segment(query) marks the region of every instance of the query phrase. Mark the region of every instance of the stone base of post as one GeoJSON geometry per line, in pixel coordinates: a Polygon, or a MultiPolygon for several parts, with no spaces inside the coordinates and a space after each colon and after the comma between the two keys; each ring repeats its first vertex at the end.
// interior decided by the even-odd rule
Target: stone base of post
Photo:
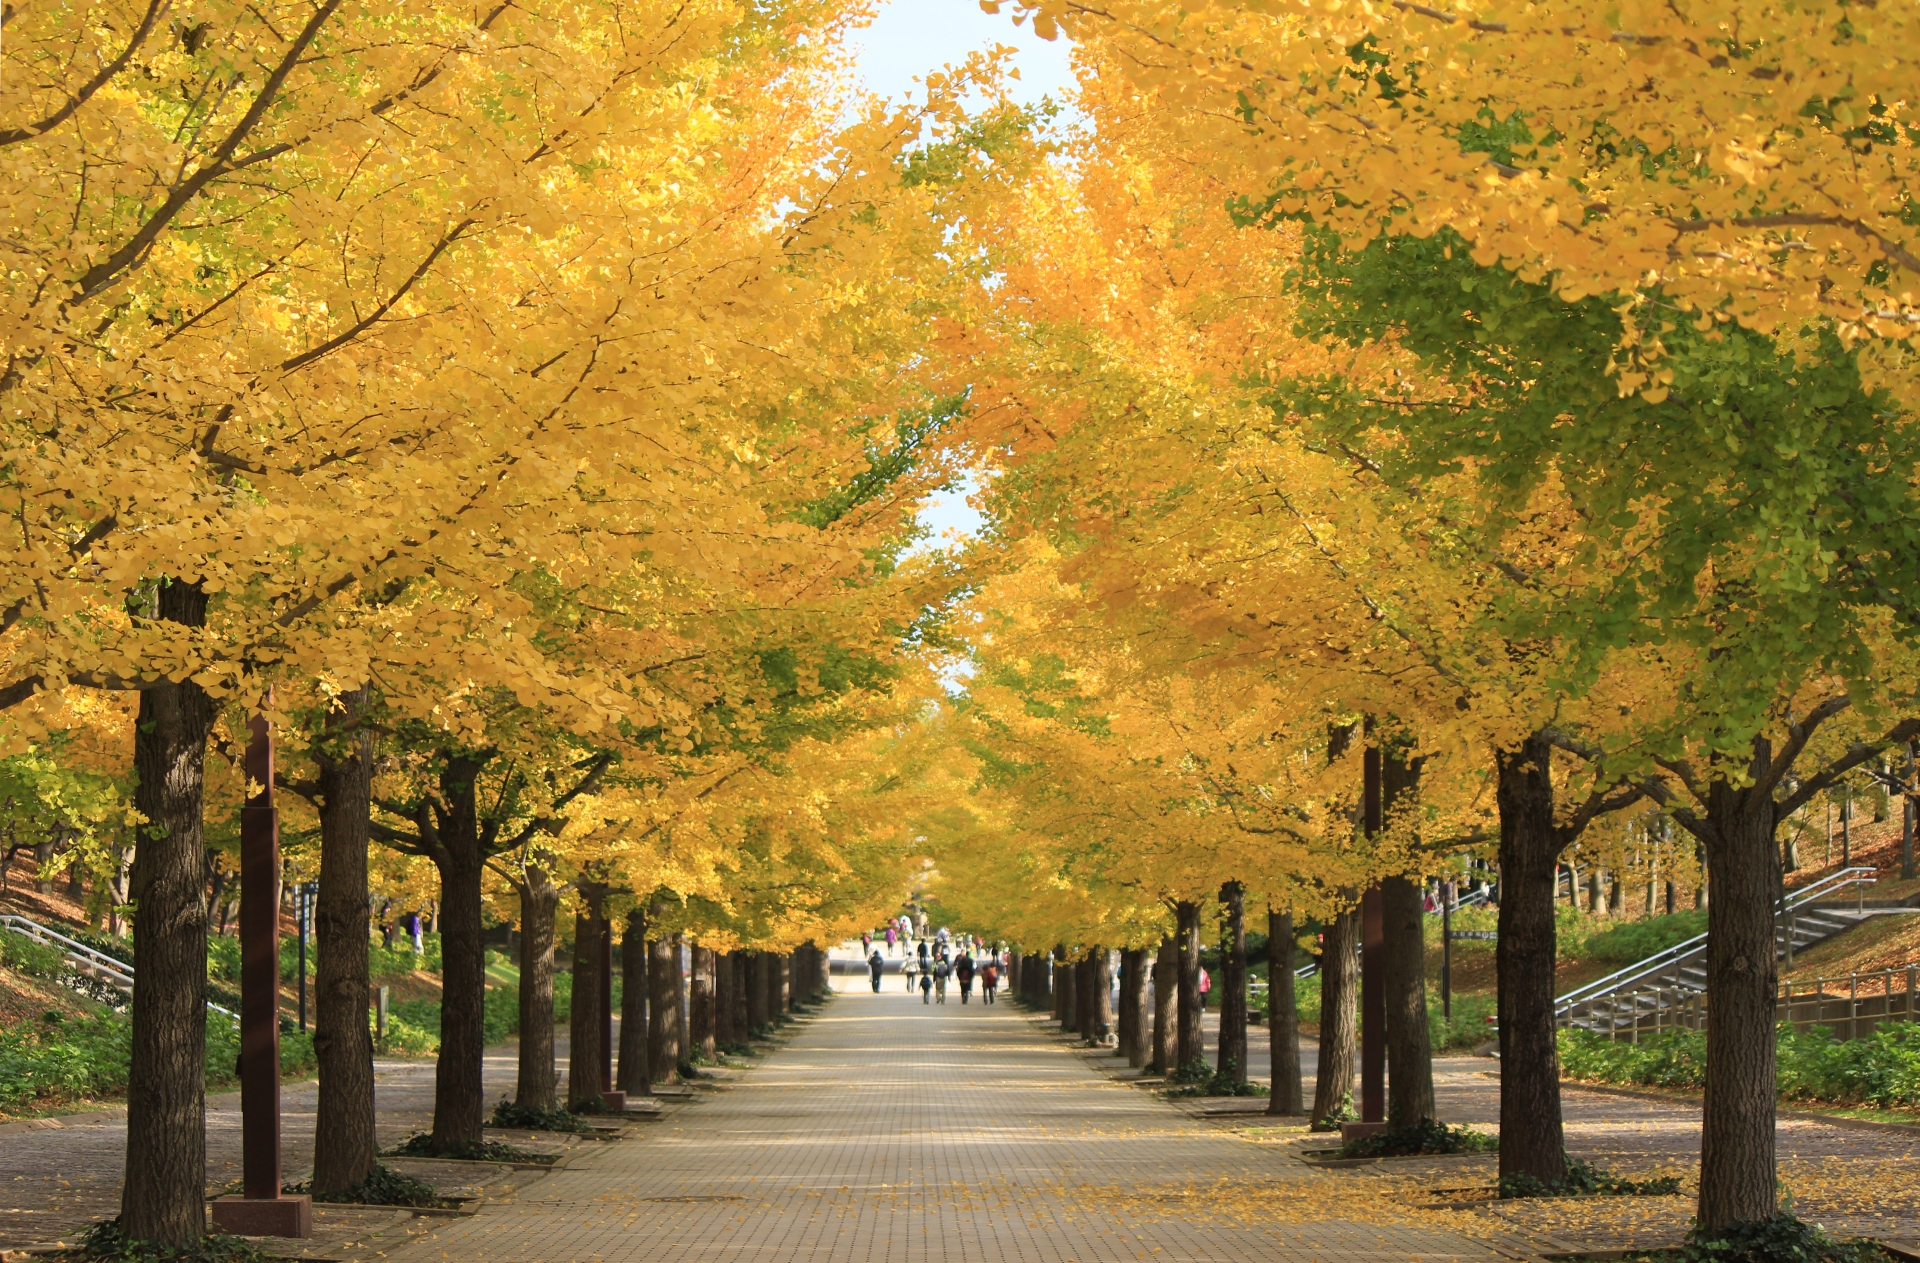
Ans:
{"type": "Polygon", "coordinates": [[[622,1113],[626,1110],[628,1095],[625,1091],[615,1090],[601,1092],[600,1098],[603,1111],[612,1114],[622,1113]]]}
{"type": "Polygon", "coordinates": [[[1341,1125],[1341,1132],[1343,1143],[1382,1133],[1387,1130],[1386,1122],[1346,1122],[1341,1125]]]}
{"type": "Polygon", "coordinates": [[[219,1198],[212,1203],[212,1220],[219,1231],[236,1235],[258,1237],[306,1238],[313,1236],[312,1200],[309,1195],[297,1194],[268,1199],[234,1196],[219,1198]]]}

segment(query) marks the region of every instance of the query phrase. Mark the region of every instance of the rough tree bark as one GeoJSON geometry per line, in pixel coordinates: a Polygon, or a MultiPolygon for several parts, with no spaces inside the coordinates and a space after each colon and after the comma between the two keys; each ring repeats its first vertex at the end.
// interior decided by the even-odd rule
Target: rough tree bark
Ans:
{"type": "Polygon", "coordinates": [[[1708,992],[1711,1002],[1702,1126],[1702,1157],[1696,1219],[1705,1228],[1717,1228],[1770,1218],[1777,1209],[1775,1158],[1776,1104],[1776,1041],[1774,1033],[1777,978],[1774,903],[1780,880],[1774,836],[1777,821],[1768,770],[1772,757],[1771,742],[1759,737],[1753,743],[1750,783],[1737,789],[1727,778],[1716,778],[1708,788],[1705,841],[1716,893],[1708,908],[1708,992]]]}
{"type": "Polygon", "coordinates": [[[1268,910],[1269,1027],[1272,1052],[1271,1092],[1267,1113],[1279,1115],[1299,1115],[1303,1110],[1302,1082],[1297,998],[1295,988],[1295,940],[1292,913],[1268,910]]]}
{"type": "Polygon", "coordinates": [[[621,956],[623,981],[620,1026],[618,1088],[633,1097],[651,1095],[648,1043],[650,982],[646,937],[646,914],[644,904],[637,903],[628,912],[622,935],[621,956]]]}
{"type": "Polygon", "coordinates": [[[1145,949],[1134,948],[1126,950],[1123,960],[1122,1003],[1123,1050],[1131,1067],[1137,1069],[1146,1065],[1151,1055],[1150,1028],[1148,1018],[1148,974],[1150,958],[1145,949]]]}
{"type": "Polygon", "coordinates": [[[681,1054],[677,1019],[679,963],[672,936],[656,937],[648,946],[649,1008],[648,1037],[649,1080],[652,1085],[672,1085],[680,1082],[678,1067],[681,1054]]]}
{"type": "Polygon", "coordinates": [[[1315,1097],[1311,1114],[1312,1126],[1323,1128],[1352,1115],[1352,1100],[1357,1058],[1357,975],[1361,917],[1356,909],[1339,913],[1326,925],[1321,961],[1321,1015],[1315,1097]]]}
{"type": "Polygon", "coordinates": [[[1066,959],[1066,948],[1061,948],[1059,961],[1054,964],[1054,1008],[1060,1017],[1060,1029],[1071,1035],[1079,1030],[1079,963],[1066,959]]]}
{"type": "Polygon", "coordinates": [[[1160,945],[1153,966],[1153,1007],[1150,1066],[1161,1075],[1170,1075],[1177,1064],[1178,1040],[1178,951],[1174,937],[1167,937],[1160,945]]]}
{"type": "Polygon", "coordinates": [[[556,1104],[553,985],[557,906],[562,892],[542,865],[530,861],[520,871],[516,882],[521,910],[519,955],[520,985],[518,998],[519,1040],[515,1104],[532,1109],[552,1109],[556,1104]]]}
{"type": "Polygon", "coordinates": [[[1244,911],[1244,887],[1236,880],[1222,885],[1219,898],[1223,906],[1220,1019],[1216,1068],[1218,1072],[1232,1075],[1235,1082],[1247,1082],[1247,1002],[1244,911]]]}
{"type": "Polygon", "coordinates": [[[1554,821],[1554,790],[1551,779],[1552,748],[1545,734],[1535,733],[1516,750],[1497,754],[1497,798],[1501,828],[1497,960],[1497,1005],[1501,1062],[1500,1177],[1524,1174],[1548,1184],[1564,1179],[1566,1170],[1553,1007],[1556,949],[1554,914],[1557,862],[1563,845],[1554,821]]]}
{"type": "Polygon", "coordinates": [[[746,1007],[749,1036],[758,1036],[770,1023],[767,1007],[766,953],[756,951],[744,953],[742,980],[743,999],[746,1007]]]}
{"type": "Polygon", "coordinates": [[[689,1009],[692,1050],[710,1062],[716,1058],[717,1042],[714,973],[715,954],[711,949],[696,945],[692,950],[693,954],[689,1009]]]}
{"type": "Polygon", "coordinates": [[[1389,1127],[1410,1126],[1435,1115],[1430,1036],[1426,1002],[1422,887],[1405,877],[1388,877],[1381,882],[1385,952],[1383,986],[1385,1005],[1385,1033],[1388,1077],[1387,1120],[1389,1127]]]}
{"type": "Polygon", "coordinates": [[[778,1021],[784,1021],[792,1009],[791,960],[787,954],[775,954],[770,958],[769,979],[770,987],[769,1008],[778,1021]]]}
{"type": "Polygon", "coordinates": [[[318,1080],[312,1185],[316,1194],[341,1192],[365,1182],[377,1159],[372,1036],[368,1027],[369,957],[368,857],[373,758],[371,733],[362,726],[370,694],[364,687],[341,694],[325,718],[314,749],[321,842],[321,865],[315,920],[318,954],[315,985],[316,1021],[314,1040],[318,1080]]]}
{"type": "Polygon", "coordinates": [[[734,1015],[736,983],[735,974],[737,955],[730,952],[717,954],[714,963],[714,1020],[716,1056],[739,1041],[734,1015]]]}
{"type": "Polygon", "coordinates": [[[1177,1069],[1184,1069],[1204,1059],[1199,986],[1200,960],[1200,912],[1197,902],[1181,901],[1175,904],[1178,978],[1178,1016],[1176,1046],[1177,1069]]]}
{"type": "Polygon", "coordinates": [[[599,916],[606,888],[598,883],[580,884],[582,909],[576,916],[569,1037],[568,1106],[573,1109],[598,1105],[602,1091],[604,1015],[601,1009],[600,968],[605,957],[602,939],[607,923],[599,916]]]}
{"type": "Polygon", "coordinates": [[[484,1119],[484,1004],[485,988],[482,890],[485,858],[479,832],[476,779],[490,756],[447,753],[439,782],[445,810],[437,828],[439,844],[431,853],[440,877],[441,893],[437,913],[440,924],[442,960],[442,1002],[441,1045],[436,1066],[434,1120],[430,1147],[441,1154],[481,1142],[484,1119]]]}
{"type": "MultiPolygon", "coordinates": [[[[137,968],[133,991],[125,1173],[121,1204],[121,1229],[131,1238],[179,1245],[197,1241],[204,1235],[205,1125],[204,1076],[207,954],[203,875],[204,754],[215,710],[203,688],[191,681],[161,682],[141,692],[134,739],[135,805],[148,822],[141,827],[130,878],[137,968]]],[[[204,627],[207,599],[197,582],[162,581],[157,595],[158,619],[190,627],[204,627]]]]}

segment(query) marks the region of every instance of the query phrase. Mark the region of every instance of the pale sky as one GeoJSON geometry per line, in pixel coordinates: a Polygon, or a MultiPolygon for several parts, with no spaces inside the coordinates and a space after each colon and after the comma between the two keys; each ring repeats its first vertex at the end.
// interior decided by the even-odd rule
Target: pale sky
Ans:
{"type": "MultiPolygon", "coordinates": [[[[881,5],[872,24],[851,37],[857,68],[869,91],[896,100],[921,94],[920,83],[928,73],[964,61],[970,52],[1004,44],[1017,50],[1012,60],[1021,77],[1008,83],[1009,95],[1022,105],[1037,106],[1046,96],[1064,106],[1074,85],[1068,40],[1045,41],[1033,33],[1030,23],[1013,24],[1010,4],[999,14],[986,14],[974,0],[892,0],[881,5]]],[[[976,486],[970,476],[963,487],[931,497],[920,518],[934,533],[933,547],[946,532],[976,533],[983,519],[965,500],[976,486]]]]}
{"type": "Polygon", "coordinates": [[[982,11],[975,0],[892,0],[881,5],[873,23],[850,39],[862,78],[872,92],[897,100],[920,91],[914,81],[947,65],[961,63],[970,52],[1003,43],[1018,50],[1013,60],[1022,78],[1009,84],[1010,95],[1021,104],[1036,105],[1045,95],[1064,105],[1074,82],[1069,63],[1069,43],[1064,37],[1049,43],[1033,33],[1030,22],[1014,26],[1011,3],[995,16],[982,11]]]}

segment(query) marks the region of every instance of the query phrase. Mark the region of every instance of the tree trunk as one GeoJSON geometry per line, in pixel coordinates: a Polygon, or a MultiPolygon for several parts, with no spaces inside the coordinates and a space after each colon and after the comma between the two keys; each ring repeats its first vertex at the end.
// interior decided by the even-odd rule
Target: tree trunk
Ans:
{"type": "Polygon", "coordinates": [[[430,1144],[435,1152],[446,1153],[481,1142],[484,1119],[483,1071],[485,1043],[484,1018],[485,990],[482,887],[484,870],[477,809],[477,778],[486,760],[478,757],[448,754],[441,777],[441,793],[447,812],[440,828],[441,844],[434,856],[442,888],[434,916],[440,928],[442,960],[442,1004],[441,1045],[436,1067],[434,1124],[430,1144]]]}
{"type": "MultiPolygon", "coordinates": [[[[180,1245],[200,1240],[205,1226],[205,1129],[206,913],[203,883],[204,753],[215,710],[204,690],[191,681],[161,683],[141,692],[134,742],[135,805],[148,821],[140,829],[130,878],[137,968],[133,990],[125,1172],[121,1206],[121,1229],[131,1238],[180,1245]]],[[[205,625],[206,597],[198,585],[162,580],[157,597],[159,619],[190,627],[205,625]]]]}
{"type": "Polygon", "coordinates": [[[318,1079],[312,1184],[314,1193],[338,1193],[364,1183],[376,1161],[372,1035],[369,1029],[369,938],[368,859],[372,761],[372,734],[361,727],[370,692],[364,687],[341,694],[314,749],[318,783],[321,860],[315,923],[318,953],[315,984],[316,1022],[314,1040],[318,1079]]]}
{"type": "Polygon", "coordinates": [[[1352,1116],[1352,1099],[1357,1055],[1357,978],[1360,926],[1358,910],[1341,911],[1327,926],[1323,943],[1321,970],[1321,1011],[1316,1091],[1311,1117],[1313,1126],[1324,1127],[1337,1120],[1352,1116]]]}
{"type": "Polygon", "coordinates": [[[1160,944],[1153,968],[1153,1011],[1151,1067],[1161,1075],[1170,1075],[1177,1066],[1178,1040],[1178,951],[1175,937],[1169,936],[1160,944]]]}
{"type": "Polygon", "coordinates": [[[1406,877],[1388,877],[1381,881],[1385,955],[1383,974],[1384,1016],[1388,1078],[1386,1121],[1391,1128],[1406,1127],[1435,1116],[1430,1036],[1425,991],[1424,918],[1421,886],[1406,877]]]}
{"type": "Polygon", "coordinates": [[[1200,962],[1200,916],[1198,904],[1189,900],[1176,903],[1176,940],[1178,948],[1178,988],[1177,1069],[1184,1069],[1204,1060],[1199,984],[1200,962]]]}
{"type": "Polygon", "coordinates": [[[1554,1010],[1556,946],[1555,914],[1556,865],[1562,843],[1555,828],[1550,746],[1544,736],[1535,733],[1516,750],[1497,753],[1501,892],[1496,946],[1501,1086],[1499,1171],[1502,1178],[1524,1174],[1551,1186],[1566,1174],[1554,1010]]]}
{"type": "Polygon", "coordinates": [[[1126,949],[1123,957],[1122,1006],[1121,1020],[1123,1049],[1130,1067],[1138,1069],[1146,1065],[1151,1055],[1150,1025],[1147,1019],[1149,955],[1143,948],[1126,949]]]}
{"type": "Polygon", "coordinates": [[[830,998],[833,991],[831,961],[828,949],[816,949],[815,956],[816,965],[815,984],[817,997],[822,1000],[830,998]]]}
{"type": "Polygon", "coordinates": [[[748,952],[743,955],[743,1000],[746,1008],[749,1037],[758,1036],[769,1023],[767,1008],[767,988],[765,978],[766,954],[761,952],[748,952]]]}
{"type": "Polygon", "coordinates": [[[675,933],[673,940],[673,965],[672,977],[675,989],[674,1019],[680,1060],[690,1057],[693,1049],[689,1016],[689,961],[683,934],[675,933]]]}
{"type": "Polygon", "coordinates": [[[1059,1020],[1063,1033],[1077,1033],[1080,1025],[1079,1014],[1080,1004],[1078,963],[1066,960],[1062,948],[1062,956],[1055,969],[1055,987],[1059,1020]]]}
{"type": "Polygon", "coordinates": [[[623,986],[622,990],[618,1087],[634,1097],[651,1095],[650,1069],[648,1064],[649,994],[651,988],[646,940],[646,914],[644,904],[637,904],[629,910],[623,932],[621,948],[623,986]]]}
{"type": "Polygon", "coordinates": [[[603,1046],[605,1015],[601,1008],[602,996],[600,973],[605,956],[602,936],[608,925],[598,914],[605,890],[581,886],[582,910],[576,915],[570,1023],[568,1106],[576,1110],[599,1105],[605,1054],[603,1046]]]}
{"type": "Polygon", "coordinates": [[[769,1008],[782,1021],[791,1010],[793,1005],[791,981],[791,957],[786,954],[776,954],[771,958],[769,976],[772,989],[769,998],[769,1008]]]}
{"type": "Polygon", "coordinates": [[[654,1086],[679,1084],[680,1080],[678,1068],[681,1052],[677,1019],[679,962],[672,937],[657,938],[648,945],[649,1004],[648,1043],[649,1081],[654,1086]]]}
{"type": "Polygon", "coordinates": [[[690,986],[690,1032],[693,1050],[711,1064],[717,1057],[715,986],[715,953],[707,947],[694,946],[693,951],[693,975],[690,986]]]}
{"type": "Polygon", "coordinates": [[[714,962],[714,981],[713,998],[715,1053],[716,1057],[723,1055],[724,1051],[738,1042],[740,1037],[735,1028],[734,1009],[734,996],[737,986],[734,974],[737,958],[736,953],[717,953],[714,962]]]}
{"type": "MultiPolygon", "coordinates": [[[[1708,785],[1706,853],[1716,889],[1708,907],[1708,993],[1710,1001],[1697,1223],[1706,1230],[1769,1219],[1776,1211],[1775,1129],[1776,1123],[1775,955],[1774,904],[1780,880],[1774,837],[1776,814],[1770,786],[1736,788],[1724,777],[1708,785]]],[[[1755,738],[1749,775],[1756,782],[1765,777],[1773,755],[1770,741],[1755,738]]]]}
{"type": "Polygon", "coordinates": [[[1223,884],[1220,894],[1225,913],[1221,943],[1220,1018],[1216,1068],[1219,1073],[1231,1075],[1235,1083],[1247,1083],[1247,1047],[1248,1035],[1244,908],[1244,889],[1238,881],[1223,884]]]}
{"type": "Polygon", "coordinates": [[[1271,1091],[1268,1114],[1295,1116],[1303,1112],[1302,1071],[1300,1057],[1298,1012],[1295,985],[1295,937],[1291,912],[1276,912],[1270,909],[1268,916],[1269,1029],[1271,1040],[1271,1091]]]}
{"type": "Polygon", "coordinates": [[[556,1103],[553,982],[557,908],[561,892],[543,867],[531,862],[525,866],[517,885],[521,911],[519,955],[520,983],[518,999],[519,1047],[515,1103],[526,1108],[551,1109],[556,1103]]]}

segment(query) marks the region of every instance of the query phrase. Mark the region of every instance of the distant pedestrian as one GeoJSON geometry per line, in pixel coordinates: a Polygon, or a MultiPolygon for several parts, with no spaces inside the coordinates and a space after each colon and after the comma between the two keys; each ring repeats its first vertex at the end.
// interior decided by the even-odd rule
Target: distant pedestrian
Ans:
{"type": "Polygon", "coordinates": [[[1207,1007],[1209,993],[1211,989],[1211,976],[1203,966],[1200,970],[1198,988],[1200,1009],[1204,1012],[1207,1007]]]}
{"type": "Polygon", "coordinates": [[[914,959],[909,955],[904,962],[903,971],[906,982],[906,988],[910,993],[914,990],[916,981],[916,969],[914,959]]]}
{"type": "Polygon", "coordinates": [[[391,919],[383,922],[381,928],[383,949],[392,952],[395,928],[391,919]]]}
{"type": "Polygon", "coordinates": [[[863,957],[869,955],[872,950],[872,936],[870,932],[863,932],[861,936],[862,950],[863,957]]]}
{"type": "Polygon", "coordinates": [[[961,1001],[963,1005],[968,1003],[975,975],[975,966],[970,954],[963,951],[954,965],[954,973],[959,985],[961,1001]]]}
{"type": "Polygon", "coordinates": [[[995,1003],[995,997],[998,980],[998,966],[989,962],[981,971],[980,977],[983,999],[983,1003],[990,1005],[995,1003]]]}
{"type": "Polygon", "coordinates": [[[867,961],[871,977],[872,992],[876,994],[880,993],[884,962],[882,955],[877,950],[872,952],[867,961]]]}
{"type": "Polygon", "coordinates": [[[930,994],[934,984],[931,972],[924,969],[920,974],[919,983],[923,998],[923,1004],[930,1003],[930,994]]]}
{"type": "Polygon", "coordinates": [[[896,944],[896,932],[893,924],[889,923],[886,929],[885,935],[887,952],[890,956],[893,952],[896,944]]]}
{"type": "Polygon", "coordinates": [[[424,954],[422,920],[417,912],[409,912],[403,921],[403,927],[410,936],[414,953],[418,956],[424,954]]]}
{"type": "Polygon", "coordinates": [[[934,987],[937,998],[937,1003],[942,1004],[946,1003],[947,981],[952,969],[944,958],[936,962],[933,969],[934,987]]]}
{"type": "Polygon", "coordinates": [[[921,968],[924,972],[929,967],[931,954],[928,942],[923,938],[918,944],[918,952],[921,968]]]}

